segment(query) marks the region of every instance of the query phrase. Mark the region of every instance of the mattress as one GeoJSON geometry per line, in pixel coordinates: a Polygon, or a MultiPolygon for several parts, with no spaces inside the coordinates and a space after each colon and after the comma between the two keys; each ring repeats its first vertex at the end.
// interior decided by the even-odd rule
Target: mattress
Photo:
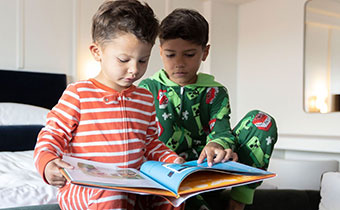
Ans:
{"type": "Polygon", "coordinates": [[[42,178],[38,173],[33,163],[33,150],[28,151],[12,152],[0,152],[0,208],[9,207],[14,207],[34,205],[47,204],[54,204],[58,202],[56,196],[57,192],[57,188],[49,185],[44,182],[42,178]]]}

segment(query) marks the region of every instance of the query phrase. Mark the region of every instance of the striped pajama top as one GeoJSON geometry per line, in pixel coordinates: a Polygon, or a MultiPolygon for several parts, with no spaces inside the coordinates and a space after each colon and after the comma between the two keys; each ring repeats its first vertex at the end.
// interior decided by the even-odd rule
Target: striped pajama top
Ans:
{"type": "MultiPolygon", "coordinates": [[[[75,157],[90,160],[111,163],[119,167],[126,168],[134,168],[139,169],[141,165],[146,159],[167,162],[173,162],[178,156],[160,141],[158,140],[157,129],[156,116],[153,96],[148,90],[134,86],[129,87],[121,92],[118,92],[102,84],[93,79],[81,81],[69,85],[64,92],[56,106],[48,113],[46,126],[41,131],[38,136],[38,140],[34,152],[34,159],[35,165],[43,178],[44,176],[44,170],[47,163],[56,158],[61,157],[65,154],[75,157]]],[[[86,208],[93,209],[90,204],[98,202],[102,200],[103,205],[110,205],[114,202],[118,209],[125,209],[134,205],[133,197],[125,193],[112,191],[108,192],[98,192],[100,190],[75,186],[67,183],[64,187],[59,190],[58,197],[59,203],[62,209],[82,209],[86,208]]],[[[99,204],[95,204],[97,209],[99,204]]]]}

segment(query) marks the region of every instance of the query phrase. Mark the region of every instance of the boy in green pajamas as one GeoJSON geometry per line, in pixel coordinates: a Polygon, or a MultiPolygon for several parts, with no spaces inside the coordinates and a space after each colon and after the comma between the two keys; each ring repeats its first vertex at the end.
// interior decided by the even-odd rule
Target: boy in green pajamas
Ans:
{"type": "MultiPolygon", "coordinates": [[[[277,128],[274,119],[266,113],[256,110],[249,112],[232,130],[230,124],[230,104],[227,89],[222,85],[214,80],[212,75],[197,73],[201,63],[207,58],[209,51],[208,39],[209,27],[204,17],[194,10],[184,9],[176,9],[161,22],[159,38],[160,38],[160,52],[164,68],[151,77],[142,81],[139,85],[149,90],[154,95],[159,134],[159,138],[170,148],[188,161],[197,159],[200,163],[206,157],[211,164],[221,161],[221,157],[229,157],[240,162],[263,169],[267,169],[270,157],[277,138],[277,128]]],[[[260,183],[233,188],[230,193],[231,199],[225,209],[244,209],[245,204],[251,204],[255,189],[260,183]]],[[[213,209],[214,204],[207,202],[208,193],[188,199],[184,209],[213,209]]],[[[163,207],[158,209],[171,209],[171,206],[163,207]]],[[[155,206],[160,207],[156,202],[152,202],[155,206]]],[[[213,203],[220,203],[217,199],[213,203]]]]}

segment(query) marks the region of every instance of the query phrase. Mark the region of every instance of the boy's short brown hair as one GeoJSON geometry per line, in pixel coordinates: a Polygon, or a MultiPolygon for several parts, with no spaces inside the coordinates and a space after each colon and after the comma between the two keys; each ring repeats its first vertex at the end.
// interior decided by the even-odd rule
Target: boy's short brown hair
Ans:
{"type": "Polygon", "coordinates": [[[160,32],[159,36],[161,45],[165,41],[171,39],[175,39],[180,38],[187,41],[200,45],[204,47],[207,45],[209,37],[209,25],[205,18],[198,12],[194,10],[190,9],[186,9],[180,8],[181,9],[176,9],[163,19],[160,26],[160,32]]]}
{"type": "Polygon", "coordinates": [[[153,45],[157,36],[159,27],[159,22],[156,18],[153,11],[146,2],[143,4],[136,0],[110,0],[106,1],[102,4],[94,15],[92,21],[92,38],[93,42],[102,45],[106,42],[111,40],[121,33],[131,33],[135,35],[138,39],[144,42],[149,43],[153,45]]]}

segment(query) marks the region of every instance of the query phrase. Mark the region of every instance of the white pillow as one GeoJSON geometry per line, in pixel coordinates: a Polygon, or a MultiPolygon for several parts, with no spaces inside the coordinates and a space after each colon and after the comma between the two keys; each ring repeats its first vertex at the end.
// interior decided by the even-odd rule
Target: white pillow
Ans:
{"type": "Polygon", "coordinates": [[[340,198],[339,200],[340,192],[340,172],[327,172],[323,174],[321,181],[321,188],[320,192],[321,198],[319,206],[319,210],[339,210],[340,208],[340,198]]]}
{"type": "Polygon", "coordinates": [[[46,117],[47,113],[51,110],[45,108],[31,105],[16,103],[0,103],[0,125],[19,125],[36,124],[45,125],[46,123],[46,117]]]}

